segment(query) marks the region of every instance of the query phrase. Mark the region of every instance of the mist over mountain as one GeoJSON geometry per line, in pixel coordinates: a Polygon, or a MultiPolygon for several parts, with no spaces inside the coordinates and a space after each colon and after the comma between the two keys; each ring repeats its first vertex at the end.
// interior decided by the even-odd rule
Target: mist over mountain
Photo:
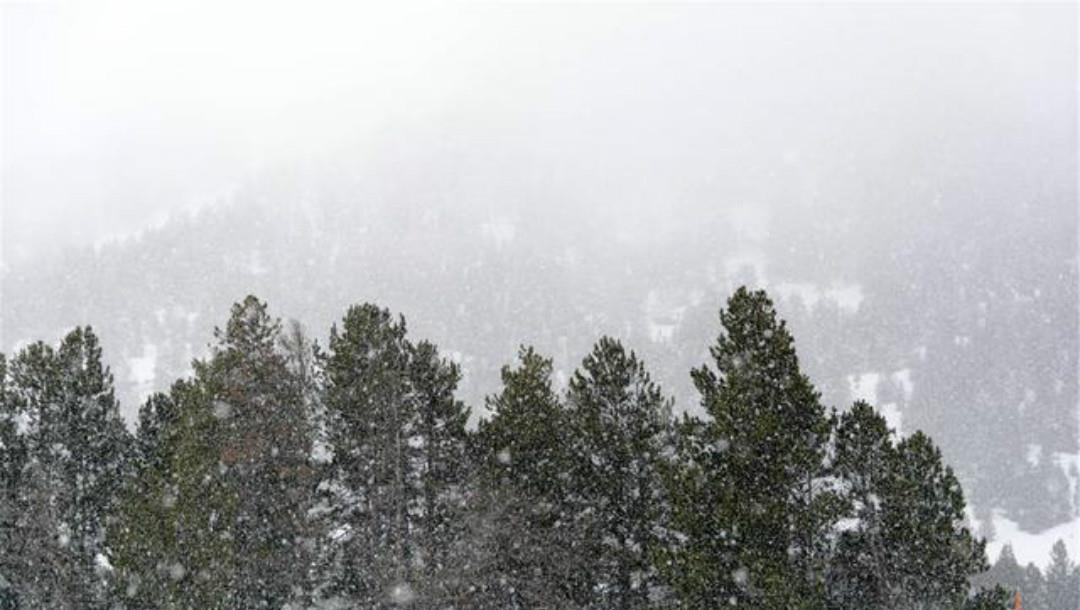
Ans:
{"type": "MultiPolygon", "coordinates": [[[[350,120],[350,100],[363,98],[369,83],[346,82],[338,96],[313,94],[239,125],[229,113],[201,123],[196,112],[163,128],[152,120],[153,97],[130,116],[92,106],[74,118],[92,142],[50,167],[44,114],[8,133],[0,293],[0,350],[10,353],[33,339],[55,340],[74,325],[91,324],[99,335],[130,423],[144,398],[189,372],[234,302],[252,293],[267,301],[275,315],[296,319],[321,343],[349,305],[370,301],[404,315],[413,336],[430,339],[463,368],[460,397],[482,418],[484,397],[498,390],[499,370],[526,343],[552,358],[561,384],[601,334],[617,336],[642,357],[681,411],[702,409],[687,372],[704,362],[719,330],[718,309],[738,285],[766,287],[792,328],[802,365],[828,404],[843,411],[858,397],[876,403],[902,435],[921,429],[933,436],[961,479],[983,534],[991,536],[994,514],[1034,533],[1080,517],[1075,54],[1060,53],[1076,23],[1038,34],[1054,13],[969,8],[815,12],[804,28],[777,6],[750,13],[712,7],[718,13],[619,8],[602,35],[586,35],[588,24],[609,23],[602,9],[590,9],[578,28],[560,26],[559,13],[538,12],[543,26],[523,34],[550,54],[511,45],[505,63],[491,58],[528,17],[493,8],[479,20],[482,42],[444,41],[459,81],[402,78],[350,120]],[[256,162],[235,151],[234,130],[262,134],[281,112],[289,129],[248,143],[264,152],[256,162]],[[80,204],[123,219],[90,231],[80,204]],[[122,133],[108,162],[93,156],[114,133],[122,133]]],[[[442,47],[435,45],[412,67],[425,75],[442,47]]],[[[10,112],[29,112],[21,96],[10,112]]]]}
{"type": "MultiPolygon", "coordinates": [[[[882,405],[902,432],[924,429],[939,439],[979,509],[1003,508],[1009,517],[1032,529],[1044,528],[1076,515],[1077,445],[1075,208],[1063,166],[1059,189],[1025,204],[1022,189],[1046,171],[1039,165],[970,182],[962,177],[962,167],[987,165],[981,158],[941,167],[929,159],[892,181],[873,180],[880,201],[902,200],[904,205],[860,214],[858,178],[858,169],[814,167],[820,187],[813,197],[782,191],[750,204],[738,197],[738,186],[706,178],[672,202],[645,208],[655,220],[588,203],[607,194],[590,191],[585,172],[568,170],[536,150],[478,149],[437,134],[411,134],[416,142],[393,140],[365,161],[284,170],[237,187],[227,201],[115,243],[69,251],[47,263],[14,266],[4,274],[3,343],[9,349],[34,338],[53,338],[75,323],[91,323],[100,333],[129,418],[149,391],[164,389],[200,356],[231,303],[250,292],[268,300],[278,314],[300,320],[312,335],[324,341],[330,325],[349,304],[371,301],[404,314],[414,334],[432,339],[464,368],[463,398],[480,414],[484,397],[496,388],[498,371],[524,342],[554,357],[561,380],[602,333],[620,336],[643,356],[683,410],[700,408],[687,371],[702,362],[717,331],[716,311],[739,283],[762,286],[774,293],[795,334],[801,359],[828,403],[842,409],[858,396],[882,405]],[[480,170],[498,179],[475,180],[480,170]]],[[[807,171],[796,160],[757,176],[767,186],[769,173],[786,172],[782,184],[807,171]]],[[[611,184],[617,197],[640,193],[628,176],[611,184]]]]}

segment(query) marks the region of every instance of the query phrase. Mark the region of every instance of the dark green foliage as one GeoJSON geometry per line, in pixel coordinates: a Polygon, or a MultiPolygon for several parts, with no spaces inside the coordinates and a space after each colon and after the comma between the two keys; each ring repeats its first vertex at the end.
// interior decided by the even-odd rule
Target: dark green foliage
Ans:
{"type": "Polygon", "coordinates": [[[702,461],[698,498],[686,500],[680,510],[688,514],[678,519],[688,531],[701,530],[694,515],[713,521],[708,530],[725,538],[724,542],[689,540],[685,552],[703,563],[689,572],[717,575],[711,584],[700,577],[678,578],[683,594],[702,604],[744,603],[763,608],[821,607],[824,596],[824,555],[827,531],[836,512],[835,499],[824,487],[825,457],[831,422],[812,385],[799,368],[792,338],[764,292],[739,288],[720,315],[723,330],[711,352],[715,369],[705,366],[691,372],[702,399],[702,405],[711,420],[700,426],[702,451],[693,458],[702,461]]]}
{"type": "Polygon", "coordinates": [[[896,454],[886,421],[865,402],[856,402],[852,409],[840,417],[836,435],[835,473],[844,483],[849,516],[856,520],[856,526],[840,533],[829,577],[830,606],[836,608],[867,608],[884,607],[889,601],[892,577],[889,542],[884,536],[881,495],[888,483],[896,454]]]}
{"type": "Polygon", "coordinates": [[[518,368],[504,366],[501,372],[503,387],[501,392],[486,401],[491,418],[480,422],[477,433],[478,457],[481,474],[490,486],[511,485],[515,491],[545,502],[556,503],[564,496],[563,476],[568,466],[566,413],[551,385],[552,361],[539,355],[530,347],[521,347],[518,368]]]}
{"type": "Polygon", "coordinates": [[[898,440],[872,406],[859,402],[838,418],[826,410],[799,364],[792,337],[765,293],[739,289],[721,313],[722,332],[711,350],[712,363],[691,372],[707,417],[671,419],[671,405],[635,354],[610,337],[599,340],[573,375],[564,401],[552,388],[553,361],[522,347],[517,365],[502,368],[502,390],[487,400],[490,415],[471,436],[466,430],[469,411],[455,396],[462,372],[430,343],[409,341],[404,321],[371,304],[350,307],[323,353],[295,322],[285,331],[252,296],[235,305],[205,360],[194,362],[194,375],[142,405],[133,441],[123,427],[97,339],[88,328],[71,332],[56,349],[37,342],[0,366],[0,608],[160,608],[173,610],[326,607],[635,609],[642,608],[888,609],[999,610],[1020,590],[1028,610],[1075,608],[1080,574],[1059,542],[1045,576],[1032,566],[1022,570],[1008,548],[982,580],[1005,586],[971,595],[971,577],[986,568],[983,545],[964,526],[964,495],[933,441],[920,432],[898,440]]]}
{"type": "Polygon", "coordinates": [[[505,365],[502,370],[503,391],[487,400],[491,418],[480,422],[475,438],[479,476],[471,510],[469,537],[476,549],[474,581],[479,588],[470,601],[470,607],[510,608],[570,607],[572,583],[584,560],[574,551],[580,537],[571,518],[567,520],[570,458],[566,411],[551,386],[552,362],[524,346],[519,352],[517,369],[505,365]]]}
{"type": "Polygon", "coordinates": [[[439,577],[462,583],[459,592],[448,600],[453,607],[493,610],[544,608],[570,610],[581,607],[574,599],[574,583],[580,582],[582,573],[591,562],[591,558],[580,553],[581,537],[570,522],[558,520],[559,515],[550,505],[516,493],[510,488],[484,488],[476,490],[471,496],[470,510],[465,516],[464,534],[452,550],[452,561],[439,577]]]}
{"type": "Polygon", "coordinates": [[[469,412],[453,395],[460,377],[457,366],[440,358],[433,345],[423,342],[415,346],[407,340],[404,319],[394,320],[388,311],[369,304],[349,308],[340,329],[332,328],[328,351],[323,360],[330,445],[333,453],[331,499],[342,528],[334,590],[353,603],[372,608],[387,606],[404,597],[422,593],[429,601],[453,594],[429,577],[442,568],[456,535],[455,516],[463,510],[467,452],[465,425],[469,412]]]}
{"type": "Polygon", "coordinates": [[[719,456],[727,447],[726,441],[711,442],[705,421],[685,415],[675,425],[673,461],[663,468],[665,484],[673,509],[668,527],[677,534],[677,544],[664,546],[658,554],[657,565],[668,581],[674,584],[678,597],[686,607],[695,608],[717,607],[734,598],[736,586],[728,576],[736,571],[735,538],[731,535],[729,515],[732,501],[727,487],[715,483],[719,475],[715,469],[722,463],[719,456]]]}
{"type": "Polygon", "coordinates": [[[963,610],[1012,610],[1014,598],[1012,593],[1003,588],[998,586],[993,588],[980,591],[967,600],[962,606],[963,610]]]}
{"type": "Polygon", "coordinates": [[[5,444],[10,444],[7,476],[15,517],[3,563],[12,566],[10,575],[5,575],[23,606],[45,605],[57,608],[93,608],[105,605],[105,587],[99,572],[99,560],[105,556],[104,533],[106,519],[124,475],[130,443],[114,397],[112,376],[101,360],[101,348],[91,328],[77,328],[66,335],[56,350],[40,342],[27,346],[10,362],[9,384],[4,393],[5,444]],[[12,416],[21,417],[28,427],[21,439],[13,437],[12,416]]]}
{"type": "Polygon", "coordinates": [[[583,549],[591,559],[583,579],[585,604],[624,609],[649,607],[654,599],[663,595],[662,582],[651,560],[661,547],[663,525],[667,520],[668,505],[661,477],[661,458],[670,442],[670,405],[633,352],[627,352],[617,340],[602,337],[571,379],[567,396],[569,426],[572,433],[569,504],[577,524],[584,531],[583,549]]]}
{"type": "Polygon", "coordinates": [[[836,436],[836,472],[843,484],[853,526],[841,533],[830,573],[830,604],[837,608],[958,607],[968,595],[969,579],[986,568],[982,542],[975,539],[965,526],[963,493],[951,470],[943,465],[939,450],[920,431],[894,445],[884,419],[865,403],[858,403],[841,417],[836,436]]]}
{"type": "Polygon", "coordinates": [[[963,492],[951,469],[943,464],[940,452],[927,435],[917,432],[897,445],[896,467],[881,501],[884,507],[883,528],[889,540],[895,545],[896,561],[899,566],[899,585],[906,603],[960,603],[967,593],[969,577],[984,570],[986,562],[983,542],[975,539],[963,524],[965,520],[963,492]]]}
{"type": "Polygon", "coordinates": [[[211,398],[200,384],[192,380],[175,382],[169,394],[152,396],[140,411],[139,445],[145,448],[120,496],[120,508],[109,528],[108,539],[115,571],[114,580],[117,598],[128,608],[190,609],[199,608],[231,608],[237,559],[233,547],[232,525],[236,523],[236,492],[225,483],[220,457],[226,440],[213,412],[211,398]]]}
{"type": "Polygon", "coordinates": [[[26,464],[27,456],[24,438],[18,432],[15,412],[8,398],[7,387],[8,383],[6,357],[0,353],[0,548],[8,550],[0,555],[0,609],[13,610],[17,607],[17,599],[12,580],[21,570],[21,552],[16,552],[21,542],[17,531],[20,509],[20,484],[26,464]]]}
{"type": "Polygon", "coordinates": [[[306,518],[316,483],[311,462],[313,423],[294,373],[278,347],[280,324],[268,315],[265,305],[252,296],[235,305],[224,331],[218,331],[210,358],[194,363],[195,375],[191,381],[176,383],[169,396],[153,396],[140,412],[138,469],[124,495],[124,507],[111,531],[118,587],[134,607],[192,608],[203,607],[237,608],[280,607],[287,601],[301,598],[309,585],[306,572],[295,567],[311,562],[312,532],[306,518]]]}

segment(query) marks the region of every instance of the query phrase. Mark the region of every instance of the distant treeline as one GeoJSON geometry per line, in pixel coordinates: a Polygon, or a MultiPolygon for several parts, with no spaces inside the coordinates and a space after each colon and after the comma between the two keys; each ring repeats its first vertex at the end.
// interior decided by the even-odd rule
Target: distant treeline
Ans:
{"type": "MultiPolygon", "coordinates": [[[[320,346],[296,322],[283,326],[255,296],[236,304],[206,359],[193,362],[193,375],[143,403],[134,435],[125,428],[97,339],[89,327],[73,330],[57,347],[35,342],[0,365],[0,608],[40,609],[531,608],[958,609],[1011,608],[1013,592],[987,584],[984,544],[966,528],[962,488],[930,438],[920,432],[898,439],[871,405],[859,401],[841,413],[827,408],[799,365],[792,337],[765,292],[740,288],[724,307],[710,361],[690,373],[707,417],[673,416],[671,404],[638,357],[613,338],[600,339],[561,392],[552,386],[553,362],[527,346],[502,372],[502,389],[486,401],[490,416],[469,430],[469,410],[455,395],[461,372],[430,343],[408,338],[404,319],[371,304],[352,306],[320,346]]],[[[1061,546],[1028,609],[1075,610],[1080,574],[1061,546]]],[[[1030,581],[1002,579],[1006,587],[1025,589],[1030,581]]]]}

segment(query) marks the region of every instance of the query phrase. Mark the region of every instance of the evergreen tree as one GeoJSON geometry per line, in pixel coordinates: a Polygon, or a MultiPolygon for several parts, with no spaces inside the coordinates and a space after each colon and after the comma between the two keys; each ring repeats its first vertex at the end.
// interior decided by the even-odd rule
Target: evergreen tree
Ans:
{"type": "Polygon", "coordinates": [[[208,360],[194,362],[194,379],[175,384],[169,397],[154,396],[140,412],[138,469],[125,494],[125,505],[112,532],[120,587],[136,607],[195,608],[279,608],[288,602],[302,599],[309,585],[304,567],[311,562],[311,528],[306,515],[312,505],[315,482],[310,464],[313,435],[312,418],[285,356],[277,349],[281,325],[267,314],[266,305],[251,296],[234,306],[225,330],[215,330],[216,343],[208,360]]]}
{"type": "Polygon", "coordinates": [[[469,411],[454,395],[461,376],[457,365],[441,358],[434,344],[422,341],[410,348],[408,376],[416,406],[417,422],[416,429],[420,447],[414,476],[421,491],[420,503],[417,509],[415,547],[417,562],[422,568],[417,589],[426,607],[441,607],[442,601],[460,594],[463,585],[448,577],[452,548],[464,536],[467,480],[471,465],[468,460],[468,439],[466,429],[469,411]]]}
{"type": "Polygon", "coordinates": [[[1062,540],[1057,540],[1051,549],[1051,562],[1046,571],[1046,610],[1069,610],[1080,607],[1080,566],[1075,565],[1070,561],[1065,544],[1062,540]]]}
{"type": "Polygon", "coordinates": [[[538,354],[530,347],[521,347],[518,357],[519,367],[503,366],[501,373],[503,387],[501,392],[487,399],[487,407],[491,415],[490,419],[480,421],[476,435],[481,473],[489,486],[511,485],[517,493],[525,494],[539,501],[556,505],[564,495],[563,481],[568,465],[568,453],[564,440],[566,436],[566,412],[551,384],[552,361],[538,354]]]}
{"type": "Polygon", "coordinates": [[[223,430],[214,414],[213,401],[206,388],[193,379],[175,382],[168,395],[153,395],[140,410],[137,443],[140,449],[133,471],[122,492],[120,506],[108,530],[108,542],[115,571],[114,587],[123,607],[133,609],[156,608],[172,610],[236,608],[234,584],[238,559],[233,546],[237,497],[224,478],[221,458],[225,444],[223,430]]]}
{"type": "Polygon", "coordinates": [[[856,524],[840,534],[831,564],[829,583],[830,606],[834,608],[883,608],[887,606],[893,577],[889,543],[883,535],[881,496],[892,473],[891,468],[896,459],[891,434],[884,419],[868,404],[860,401],[840,417],[836,432],[835,474],[843,483],[848,515],[856,524]]]}
{"type": "Polygon", "coordinates": [[[969,598],[962,606],[963,610],[1011,610],[1014,608],[1013,603],[1013,595],[1001,586],[995,586],[995,587],[979,591],[969,598]]]}
{"type": "Polygon", "coordinates": [[[674,541],[659,551],[655,563],[674,588],[683,607],[694,608],[718,607],[735,599],[737,587],[731,578],[718,576],[732,574],[738,569],[735,553],[735,539],[730,529],[731,498],[728,489],[715,483],[718,479],[716,468],[723,466],[720,456],[728,447],[725,441],[710,442],[707,421],[685,414],[675,425],[673,459],[663,468],[665,484],[672,507],[670,525],[674,541]]]}
{"type": "Polygon", "coordinates": [[[1005,544],[1002,548],[996,561],[986,573],[984,579],[990,583],[1001,586],[1012,595],[1018,591],[1022,591],[1024,584],[1024,576],[1023,569],[1016,560],[1011,544],[1005,544]]]}
{"type": "Polygon", "coordinates": [[[403,319],[394,321],[388,312],[368,304],[349,308],[340,329],[333,327],[323,367],[326,379],[325,399],[329,422],[329,442],[333,452],[334,498],[340,524],[335,536],[342,541],[340,562],[334,566],[337,591],[353,603],[368,608],[386,607],[393,588],[407,584],[411,545],[408,526],[408,507],[415,502],[416,490],[410,487],[406,478],[415,443],[409,443],[415,418],[406,377],[409,348],[403,319]]]}
{"type": "Polygon", "coordinates": [[[958,607],[967,597],[970,577],[985,569],[982,541],[977,541],[964,526],[964,497],[952,472],[941,463],[940,451],[920,432],[894,446],[886,421],[867,404],[860,402],[842,416],[837,427],[835,471],[842,484],[853,525],[841,533],[830,568],[830,606],[837,608],[891,608],[958,607]]]}
{"type": "Polygon", "coordinates": [[[394,320],[388,311],[366,304],[349,308],[340,328],[332,328],[327,354],[323,358],[325,381],[324,401],[329,421],[329,441],[333,454],[331,489],[341,541],[340,556],[334,564],[338,576],[336,590],[352,603],[371,608],[386,607],[423,594],[427,604],[450,594],[437,579],[429,578],[443,569],[442,561],[455,536],[454,520],[462,505],[467,439],[464,427],[469,411],[452,396],[461,375],[456,366],[439,358],[433,345],[424,343],[414,346],[407,339],[404,319],[394,320]]]}
{"type": "Polygon", "coordinates": [[[18,541],[7,548],[4,564],[20,564],[23,573],[13,575],[11,584],[24,607],[91,608],[104,606],[106,591],[101,573],[107,559],[103,540],[106,518],[123,478],[130,439],[119,413],[110,372],[102,362],[99,341],[89,326],[68,332],[56,350],[38,341],[21,351],[11,363],[10,385],[5,393],[5,411],[19,414],[27,423],[27,433],[21,442],[12,442],[25,452],[14,494],[18,541]]]}
{"type": "Polygon", "coordinates": [[[19,433],[13,406],[8,399],[7,387],[8,383],[6,357],[0,353],[0,550],[0,594],[0,610],[15,610],[18,604],[13,582],[21,572],[20,558],[22,553],[16,551],[21,542],[17,526],[20,514],[19,484],[24,472],[27,457],[24,439],[19,433]]]}
{"type": "Polygon", "coordinates": [[[1048,610],[1049,608],[1047,601],[1046,588],[1046,583],[1042,573],[1038,567],[1033,563],[1029,563],[1024,569],[1024,573],[1023,586],[1021,590],[1023,597],[1023,605],[1030,610],[1048,610]]]}
{"type": "Polygon", "coordinates": [[[521,347],[518,368],[502,367],[502,391],[486,400],[491,419],[480,421],[475,438],[479,479],[474,496],[470,526],[473,534],[476,569],[473,579],[480,587],[469,603],[501,608],[570,607],[572,594],[567,585],[576,573],[575,566],[582,561],[572,550],[577,539],[568,512],[566,474],[569,469],[565,410],[551,385],[552,361],[539,355],[532,348],[521,347]]]}
{"type": "Polygon", "coordinates": [[[310,532],[305,516],[313,500],[314,478],[310,462],[314,436],[313,419],[301,392],[302,386],[278,347],[281,336],[280,322],[270,317],[265,304],[251,296],[234,306],[225,329],[214,332],[218,342],[209,360],[195,363],[195,378],[204,385],[212,401],[212,412],[224,438],[221,457],[226,485],[234,491],[236,520],[232,543],[239,560],[233,591],[237,603],[243,607],[278,607],[305,591],[304,571],[295,568],[307,564],[310,532]]]}
{"type": "Polygon", "coordinates": [[[975,539],[965,525],[964,502],[962,490],[951,469],[942,462],[940,451],[925,434],[917,432],[897,444],[893,467],[882,494],[882,532],[895,567],[891,582],[900,605],[923,607],[935,605],[953,606],[961,604],[968,594],[970,578],[986,569],[984,542],[975,539]]]}
{"type": "MultiPolygon", "coordinates": [[[[824,605],[824,564],[829,541],[828,533],[837,512],[835,497],[826,489],[826,453],[832,423],[807,377],[801,372],[791,336],[765,293],[739,288],[720,315],[723,331],[711,352],[716,370],[704,366],[691,372],[709,420],[702,428],[704,448],[700,500],[684,502],[681,510],[700,514],[732,540],[721,544],[689,540],[684,544],[686,556],[675,563],[693,563],[686,574],[713,574],[718,582],[709,584],[699,577],[690,577],[678,583],[684,597],[709,606],[733,602],[759,608],[815,608],[824,605]]],[[[683,524],[697,520],[692,513],[676,519],[683,524]]],[[[690,526],[684,534],[703,531],[701,526],[690,526]]]]}
{"type": "Polygon", "coordinates": [[[569,422],[572,432],[571,503],[584,526],[585,549],[591,559],[585,581],[587,597],[603,607],[624,609],[649,607],[665,590],[652,560],[663,544],[661,533],[667,519],[668,506],[661,475],[661,458],[669,444],[670,403],[652,381],[643,364],[632,351],[628,353],[617,340],[601,338],[572,377],[567,395],[569,422]]]}

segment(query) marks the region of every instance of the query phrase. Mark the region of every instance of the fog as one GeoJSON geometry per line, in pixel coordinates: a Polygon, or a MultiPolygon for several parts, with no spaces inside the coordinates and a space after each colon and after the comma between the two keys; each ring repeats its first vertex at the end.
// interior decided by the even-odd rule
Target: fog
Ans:
{"type": "Polygon", "coordinates": [[[320,342],[348,305],[370,300],[408,317],[411,335],[432,340],[464,370],[460,393],[477,420],[521,342],[551,356],[563,385],[597,336],[615,334],[639,352],[680,411],[701,410],[686,371],[702,363],[719,329],[716,312],[740,283],[767,288],[792,327],[801,362],[828,404],[842,410],[858,397],[877,403],[900,435],[924,428],[937,440],[966,487],[975,527],[991,540],[991,558],[1009,540],[1023,561],[1044,562],[1054,538],[1065,537],[1074,558],[1080,545],[1077,251],[1077,16],[1075,5],[937,4],[442,4],[369,7],[349,4],[31,3],[2,5],[2,205],[0,217],[0,350],[10,354],[33,340],[55,341],[76,323],[98,329],[129,424],[144,399],[189,372],[235,301],[252,292],[267,300],[275,316],[299,319],[320,342]]]}
{"type": "MultiPolygon", "coordinates": [[[[804,189],[823,171],[871,156],[947,157],[955,163],[987,146],[1008,165],[1009,155],[1058,154],[1064,142],[1047,141],[1034,151],[1018,150],[1012,141],[1033,127],[1072,138],[1075,91],[1067,77],[1075,68],[1073,9],[1061,6],[826,6],[422,5],[403,8],[200,3],[45,3],[4,5],[3,259],[9,261],[40,255],[65,245],[94,243],[162,222],[169,214],[219,201],[240,182],[299,164],[353,163],[398,140],[431,152],[433,166],[452,166],[460,150],[496,166],[508,151],[531,159],[519,172],[561,171],[572,175],[577,191],[589,191],[589,210],[617,212],[624,221],[651,229],[674,212],[683,215],[729,203],[760,203],[766,188],[813,196],[804,189]],[[781,184],[741,184],[749,173],[781,184]]],[[[890,183],[908,168],[886,163],[860,170],[890,183]]],[[[453,205],[485,209],[505,204],[477,193],[453,205]]],[[[505,179],[501,169],[478,167],[470,178],[478,183],[505,179]]],[[[870,216],[893,201],[860,200],[857,214],[870,216]]]]}

